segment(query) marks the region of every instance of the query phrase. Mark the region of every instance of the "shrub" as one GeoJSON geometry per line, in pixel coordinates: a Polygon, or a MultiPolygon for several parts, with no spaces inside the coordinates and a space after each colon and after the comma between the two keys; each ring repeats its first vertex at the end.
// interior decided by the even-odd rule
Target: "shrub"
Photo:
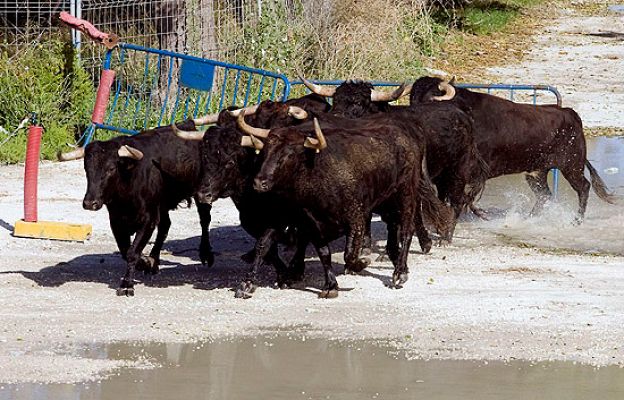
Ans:
{"type": "MultiPolygon", "coordinates": [[[[68,142],[73,143],[82,126],[88,122],[93,103],[94,89],[92,81],[75,56],[72,46],[59,37],[51,39],[44,44],[38,43],[18,48],[0,48],[0,125],[10,132],[14,130],[23,118],[32,112],[36,112],[40,122],[45,128],[42,140],[41,152],[44,159],[53,159],[58,149],[68,142]]],[[[0,162],[11,163],[23,161],[26,149],[26,132],[21,130],[16,137],[12,138],[0,147],[0,162]]]]}

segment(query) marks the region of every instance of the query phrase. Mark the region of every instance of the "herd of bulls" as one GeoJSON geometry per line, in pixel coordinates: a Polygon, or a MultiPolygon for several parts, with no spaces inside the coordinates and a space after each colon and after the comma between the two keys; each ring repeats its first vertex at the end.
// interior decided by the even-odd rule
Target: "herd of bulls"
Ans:
{"type": "Polygon", "coordinates": [[[328,243],[345,235],[345,271],[359,272],[368,265],[363,255],[371,246],[370,222],[373,213],[379,214],[388,227],[386,252],[394,265],[393,285],[400,288],[408,278],[407,256],[414,232],[424,253],[429,251],[432,243],[426,225],[438,232],[441,238],[450,241],[459,215],[466,210],[482,215],[474,205],[488,178],[523,172],[538,201],[531,212],[537,214],[551,195],[546,179],[548,170],[558,168],[579,196],[578,222],[582,221],[591,185],[599,198],[612,203],[612,196],[587,158],[581,119],[574,110],[555,106],[538,106],[514,103],[494,96],[454,87],[452,82],[425,76],[390,93],[378,91],[368,82],[348,81],[334,89],[303,81],[313,94],[283,102],[266,101],[252,107],[224,110],[220,113],[105,141],[95,141],[84,148],[58,155],[64,161],[83,157],[88,183],[83,208],[96,211],[107,205],[111,229],[128,268],[116,294],[133,296],[135,270],[158,273],[159,254],[171,224],[168,212],[193,197],[196,202],[202,229],[200,260],[209,266],[215,261],[208,236],[212,202],[229,196],[239,210],[242,227],[257,240],[255,248],[243,256],[253,266],[236,291],[236,297],[251,297],[257,270],[265,262],[274,266],[280,288],[303,278],[305,250],[310,242],[315,248],[325,271],[325,284],[319,296],[329,298],[339,294],[328,243]],[[292,260],[285,264],[278,252],[278,242],[296,246],[292,260]],[[156,228],[158,233],[149,257],[141,254],[156,228]],[[409,93],[410,106],[389,105],[409,93]],[[196,128],[202,125],[211,125],[204,133],[196,128]],[[587,166],[592,184],[583,174],[587,166]]]}

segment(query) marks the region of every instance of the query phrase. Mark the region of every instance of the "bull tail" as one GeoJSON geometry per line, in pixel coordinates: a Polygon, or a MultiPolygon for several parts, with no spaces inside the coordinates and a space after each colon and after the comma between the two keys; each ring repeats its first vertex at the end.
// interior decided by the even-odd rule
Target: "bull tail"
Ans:
{"type": "Polygon", "coordinates": [[[485,184],[490,174],[490,170],[489,166],[478,151],[475,146],[470,154],[476,162],[472,172],[466,195],[466,206],[470,207],[481,198],[483,192],[485,187],[485,184]]]}
{"type": "Polygon", "coordinates": [[[599,198],[604,201],[610,204],[615,204],[615,196],[609,192],[607,187],[605,183],[599,175],[597,171],[590,162],[586,159],[585,165],[589,171],[591,180],[591,184],[594,191],[599,198]]]}
{"type": "Polygon", "coordinates": [[[421,200],[423,216],[425,221],[433,226],[438,234],[443,238],[449,241],[451,241],[455,225],[455,215],[453,209],[445,204],[438,198],[427,169],[426,156],[423,156],[422,165],[422,173],[419,188],[419,192],[421,200]]]}

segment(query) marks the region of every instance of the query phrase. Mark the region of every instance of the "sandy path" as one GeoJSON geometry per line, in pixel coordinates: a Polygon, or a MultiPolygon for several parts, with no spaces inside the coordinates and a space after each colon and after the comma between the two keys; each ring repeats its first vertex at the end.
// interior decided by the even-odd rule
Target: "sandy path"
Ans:
{"type": "MultiPolygon", "coordinates": [[[[237,213],[230,201],[220,200],[213,209],[212,240],[219,257],[211,270],[203,269],[197,258],[198,224],[195,209],[182,209],[172,213],[173,226],[162,259],[162,272],[138,285],[135,298],[118,298],[113,291],[125,269],[109,229],[106,211],[91,214],[80,208],[86,184],[80,162],[42,164],[40,176],[40,219],[93,224],[94,236],[84,244],[12,238],[11,225],[22,216],[22,166],[0,167],[0,378],[0,382],[57,381],[70,382],[101,377],[123,365],[150,367],[150,360],[111,361],[83,352],[91,343],[136,340],[176,342],[201,340],[224,335],[251,335],[283,328],[308,336],[389,341],[413,355],[421,358],[568,360],[597,364],[624,364],[624,244],[620,235],[624,217],[623,206],[606,207],[591,196],[586,222],[580,227],[570,226],[574,201],[551,207],[541,219],[526,220],[523,214],[532,202],[525,185],[516,180],[511,191],[509,182],[490,183],[481,204],[513,210],[491,222],[461,222],[453,245],[435,249],[425,257],[414,250],[410,256],[411,277],[403,290],[391,290],[384,286],[392,275],[389,262],[374,262],[363,276],[338,276],[342,291],[336,300],[319,300],[315,294],[322,282],[320,265],[311,256],[305,283],[296,290],[283,291],[272,289],[273,273],[265,274],[253,299],[245,301],[234,299],[232,289],[243,276],[247,266],[238,259],[253,243],[238,227],[237,213]]],[[[507,82],[541,81],[560,87],[566,104],[579,110],[588,126],[623,126],[620,117],[624,101],[623,87],[613,85],[621,78],[614,71],[623,71],[621,41],[585,35],[602,29],[623,31],[620,15],[586,18],[573,13],[560,17],[541,37],[522,65],[492,70],[507,82]]],[[[338,271],[343,270],[340,246],[332,246],[338,271]]],[[[376,239],[383,245],[383,228],[377,223],[376,239]]],[[[561,196],[570,198],[564,185],[561,196]]],[[[612,165],[599,166],[601,172],[612,165]]]]}
{"type": "MultiPolygon", "coordinates": [[[[122,365],[150,366],[149,360],[109,361],[105,359],[92,360],[79,353],[90,343],[124,340],[191,341],[226,335],[251,335],[280,328],[292,329],[304,335],[331,338],[360,338],[390,341],[412,355],[425,358],[573,360],[598,364],[624,363],[624,257],[548,250],[519,245],[546,234],[555,249],[581,237],[588,239],[600,234],[605,216],[595,196],[590,199],[590,211],[585,227],[570,227],[565,213],[545,221],[520,222],[512,215],[494,222],[461,222],[453,246],[434,248],[431,255],[423,256],[414,251],[410,256],[411,277],[403,290],[392,290],[384,286],[392,275],[389,262],[375,262],[364,276],[338,276],[340,286],[345,289],[336,300],[319,300],[315,293],[322,283],[320,265],[311,258],[305,284],[297,290],[282,291],[271,288],[272,273],[265,274],[260,288],[250,301],[234,299],[231,289],[243,276],[246,267],[238,258],[252,242],[237,226],[237,212],[228,200],[218,201],[213,210],[212,238],[215,249],[220,253],[212,270],[204,270],[197,260],[198,227],[195,209],[183,209],[172,213],[173,224],[161,273],[138,286],[135,298],[118,298],[113,290],[125,268],[109,231],[106,211],[88,213],[80,207],[86,184],[80,162],[42,164],[41,170],[40,218],[93,223],[94,237],[84,244],[14,238],[8,229],[0,229],[0,382],[39,381],[73,381],[97,377],[122,365]]],[[[0,222],[7,227],[21,217],[21,166],[0,167],[0,222]]],[[[608,209],[613,221],[612,232],[624,219],[623,208],[608,209]]],[[[507,193],[511,202],[523,207],[525,194],[521,191],[507,193]]],[[[334,260],[342,270],[340,247],[334,246],[334,260]]],[[[483,203],[500,200],[501,196],[486,193],[483,203]]],[[[383,230],[377,223],[376,239],[383,239],[383,230]]],[[[608,244],[623,252],[621,243],[608,244]]]]}
{"type": "Polygon", "coordinates": [[[544,83],[557,87],[562,94],[564,106],[574,108],[581,116],[586,127],[611,127],[624,128],[624,86],[621,81],[624,70],[624,13],[607,11],[607,4],[618,3],[592,0],[578,3],[596,4],[600,12],[595,16],[587,16],[577,9],[569,8],[557,11],[560,16],[542,27],[537,33],[535,42],[519,65],[508,65],[487,70],[499,81],[509,83],[544,83]]]}

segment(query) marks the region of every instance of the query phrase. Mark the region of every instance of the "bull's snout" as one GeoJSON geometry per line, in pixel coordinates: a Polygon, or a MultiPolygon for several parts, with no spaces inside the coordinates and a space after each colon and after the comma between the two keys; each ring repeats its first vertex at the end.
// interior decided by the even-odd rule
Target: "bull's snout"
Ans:
{"type": "Polygon", "coordinates": [[[261,192],[266,192],[270,190],[271,186],[267,179],[260,177],[254,179],[254,187],[256,191],[261,192]]]}
{"type": "Polygon", "coordinates": [[[83,207],[85,210],[96,211],[97,211],[102,208],[103,205],[101,201],[96,200],[84,199],[83,202],[83,207]]]}

